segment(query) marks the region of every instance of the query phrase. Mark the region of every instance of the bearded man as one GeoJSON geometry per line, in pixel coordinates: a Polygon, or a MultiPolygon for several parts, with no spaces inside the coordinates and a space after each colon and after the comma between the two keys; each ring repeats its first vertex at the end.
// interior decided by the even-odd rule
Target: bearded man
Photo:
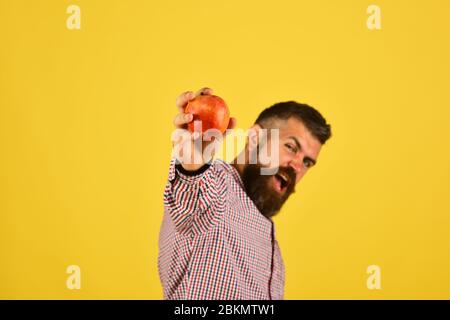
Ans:
{"type": "MultiPolygon", "coordinates": [[[[321,148],[331,136],[331,127],[317,110],[308,105],[290,101],[273,104],[259,115],[251,129],[256,134],[263,130],[276,131],[277,135],[268,134],[264,145],[278,146],[269,156],[276,157],[276,161],[265,163],[249,160],[262,146],[257,134],[249,137],[243,151],[245,160],[230,163],[217,159],[203,159],[198,164],[173,158],[170,165],[168,181],[164,193],[164,213],[159,240],[158,268],[165,299],[235,299],[255,300],[284,299],[285,270],[272,219],[280,210],[291,194],[295,192],[295,186],[317,161],[321,148]],[[270,169],[271,174],[262,174],[263,169],[270,169]]],[[[193,119],[193,115],[184,112],[187,103],[198,95],[212,94],[212,89],[204,88],[195,93],[189,91],[182,94],[177,99],[178,114],[174,120],[175,128],[184,129],[193,119]]],[[[228,128],[233,130],[237,121],[231,117],[228,128]]]]}

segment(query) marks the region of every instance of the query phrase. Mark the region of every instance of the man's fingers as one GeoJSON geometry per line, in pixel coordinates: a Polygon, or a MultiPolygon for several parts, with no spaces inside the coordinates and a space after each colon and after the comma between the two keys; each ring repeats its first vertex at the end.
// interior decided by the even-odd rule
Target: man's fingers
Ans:
{"type": "Polygon", "coordinates": [[[207,87],[203,87],[194,94],[192,91],[187,91],[178,96],[176,100],[176,105],[179,111],[180,112],[184,112],[184,110],[188,102],[196,97],[200,95],[209,95],[213,94],[213,90],[212,89],[207,87]]]}
{"type": "Polygon", "coordinates": [[[192,134],[191,138],[193,139],[191,140],[196,140],[201,138],[202,134],[200,132],[196,131],[195,130],[192,134]]]}
{"type": "Polygon", "coordinates": [[[213,90],[211,88],[207,87],[204,87],[202,88],[196,92],[195,96],[198,97],[196,96],[203,95],[211,95],[213,94],[213,90]]]}
{"type": "Polygon", "coordinates": [[[229,122],[227,129],[233,129],[235,128],[237,123],[237,119],[232,117],[230,117],[229,122]]]}
{"type": "Polygon", "coordinates": [[[193,115],[189,113],[180,113],[175,117],[173,122],[175,126],[181,128],[193,120],[193,115]]]}
{"type": "Polygon", "coordinates": [[[231,117],[229,120],[229,123],[227,128],[224,134],[224,138],[225,137],[232,132],[232,131],[236,126],[237,122],[236,118],[231,117]]]}
{"type": "Polygon", "coordinates": [[[179,112],[184,112],[184,108],[185,108],[189,100],[193,99],[194,97],[194,95],[192,91],[186,91],[177,97],[176,101],[176,105],[179,110],[179,112]]]}

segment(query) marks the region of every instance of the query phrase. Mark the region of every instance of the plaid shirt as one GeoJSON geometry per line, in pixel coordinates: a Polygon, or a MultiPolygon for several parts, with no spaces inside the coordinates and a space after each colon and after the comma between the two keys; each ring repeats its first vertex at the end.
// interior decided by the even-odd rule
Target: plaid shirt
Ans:
{"type": "Polygon", "coordinates": [[[275,239],[274,222],[261,214],[243,189],[241,177],[235,168],[221,160],[214,160],[211,165],[203,167],[203,171],[194,175],[183,174],[177,167],[172,159],[169,172],[169,180],[166,186],[164,196],[164,215],[160,231],[158,265],[159,273],[164,292],[164,299],[246,299],[250,300],[271,299],[283,299],[284,292],[285,270],[278,243],[275,239]]]}

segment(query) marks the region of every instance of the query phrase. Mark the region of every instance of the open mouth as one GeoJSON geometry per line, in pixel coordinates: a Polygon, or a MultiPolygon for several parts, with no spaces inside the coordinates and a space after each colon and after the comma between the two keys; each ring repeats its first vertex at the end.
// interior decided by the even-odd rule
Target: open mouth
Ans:
{"type": "Polygon", "coordinates": [[[285,192],[286,188],[287,189],[289,182],[289,178],[286,174],[282,173],[278,173],[273,176],[273,177],[275,184],[275,188],[281,193],[285,192]]]}

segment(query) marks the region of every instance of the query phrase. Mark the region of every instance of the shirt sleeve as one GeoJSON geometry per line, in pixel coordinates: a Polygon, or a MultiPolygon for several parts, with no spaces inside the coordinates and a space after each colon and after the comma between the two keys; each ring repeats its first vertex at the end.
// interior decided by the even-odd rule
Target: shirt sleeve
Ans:
{"type": "Polygon", "coordinates": [[[206,165],[194,173],[186,172],[181,168],[177,170],[176,159],[174,158],[170,162],[169,175],[164,194],[164,202],[165,208],[169,213],[176,230],[181,233],[199,234],[206,231],[212,226],[221,220],[226,210],[225,206],[227,185],[225,172],[219,169],[216,161],[206,165]]]}

